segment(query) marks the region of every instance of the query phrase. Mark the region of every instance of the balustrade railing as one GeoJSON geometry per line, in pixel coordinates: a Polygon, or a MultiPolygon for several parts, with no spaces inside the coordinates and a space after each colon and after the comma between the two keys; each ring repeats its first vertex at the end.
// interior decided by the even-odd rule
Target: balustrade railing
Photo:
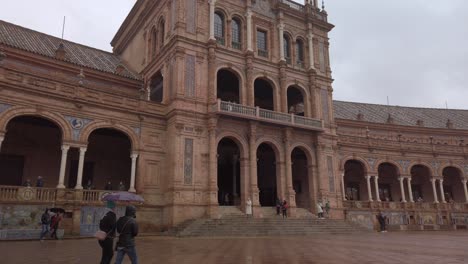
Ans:
{"type": "Polygon", "coordinates": [[[301,11],[302,11],[306,8],[304,6],[295,2],[288,0],[281,0],[281,2],[289,6],[290,8],[295,9],[301,11]]]}
{"type": "Polygon", "coordinates": [[[57,190],[58,189],[44,188],[35,188],[35,200],[39,201],[43,201],[52,202],[56,200],[57,190]]]}
{"type": "Polygon", "coordinates": [[[11,186],[0,186],[0,200],[5,201],[12,201],[17,200],[19,187],[11,186]]]}
{"type": "Polygon", "coordinates": [[[219,98],[217,104],[212,109],[218,112],[230,113],[245,117],[258,119],[265,120],[269,120],[274,122],[292,125],[312,128],[317,129],[323,129],[323,123],[321,120],[300,116],[263,109],[256,107],[252,107],[230,102],[222,101],[219,98]]]}

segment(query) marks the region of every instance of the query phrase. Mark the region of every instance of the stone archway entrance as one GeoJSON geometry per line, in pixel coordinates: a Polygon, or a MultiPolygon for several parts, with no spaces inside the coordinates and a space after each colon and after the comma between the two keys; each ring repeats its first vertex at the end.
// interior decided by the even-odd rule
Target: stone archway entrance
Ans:
{"type": "Polygon", "coordinates": [[[390,163],[383,163],[379,165],[378,170],[379,181],[378,186],[379,196],[381,201],[394,202],[402,200],[403,196],[398,179],[399,175],[398,168],[394,165],[390,163]]]}
{"type": "Polygon", "coordinates": [[[366,183],[365,174],[366,174],[364,165],[360,161],[356,160],[347,160],[344,166],[344,179],[345,196],[346,200],[353,200],[358,201],[369,200],[371,196],[369,195],[366,187],[366,183]]]}
{"type": "Polygon", "coordinates": [[[427,166],[417,164],[412,167],[410,171],[411,175],[411,186],[413,197],[413,201],[435,202],[432,186],[430,180],[432,175],[430,170],[427,166]]]}
{"type": "Polygon", "coordinates": [[[274,111],[274,90],[270,83],[267,80],[259,78],[261,79],[256,79],[254,83],[254,104],[260,108],[269,110],[274,111]]]}
{"type": "Polygon", "coordinates": [[[464,191],[462,180],[462,175],[460,171],[455,167],[446,167],[443,171],[443,184],[444,196],[439,196],[445,198],[445,202],[458,202],[463,203],[466,201],[464,191]]]}
{"type": "Polygon", "coordinates": [[[222,101],[231,102],[239,104],[240,102],[240,86],[238,77],[234,73],[230,71],[225,69],[220,69],[217,74],[217,98],[221,99],[222,101]]]}
{"type": "Polygon", "coordinates": [[[266,143],[262,143],[257,150],[257,172],[259,193],[259,197],[260,205],[266,207],[275,206],[277,197],[277,180],[276,157],[275,152],[271,146],[266,143]]]}
{"type": "MultiPolygon", "coordinates": [[[[95,189],[102,190],[106,189],[115,190],[129,190],[131,175],[131,167],[132,163],[131,156],[131,142],[128,136],[118,130],[107,128],[101,128],[93,131],[88,138],[88,145],[83,166],[82,183],[83,189],[95,189]]],[[[70,154],[70,164],[68,172],[68,182],[67,187],[74,188],[77,182],[77,175],[79,163],[78,151],[72,151],[70,154]]]]}
{"type": "Polygon", "coordinates": [[[11,119],[7,126],[7,132],[1,148],[0,157],[0,185],[24,185],[28,180],[32,186],[36,186],[36,181],[39,175],[43,178],[44,183],[43,187],[54,187],[57,185],[60,167],[62,131],[55,123],[43,118],[32,116],[21,116],[11,119]]]}
{"type": "Polygon", "coordinates": [[[310,185],[308,171],[308,162],[307,157],[305,153],[302,149],[297,147],[293,150],[291,154],[292,168],[292,173],[293,187],[296,194],[295,200],[297,208],[312,208],[310,202],[310,185]]]}
{"type": "Polygon", "coordinates": [[[233,140],[228,138],[224,138],[219,142],[217,151],[218,155],[218,170],[217,174],[218,190],[218,204],[224,206],[240,205],[241,199],[240,164],[240,153],[238,145],[233,140]]]}

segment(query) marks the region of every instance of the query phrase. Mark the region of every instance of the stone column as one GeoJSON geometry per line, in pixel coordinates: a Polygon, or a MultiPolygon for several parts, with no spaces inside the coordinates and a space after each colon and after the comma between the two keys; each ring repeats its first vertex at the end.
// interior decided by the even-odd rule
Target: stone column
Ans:
{"type": "Polygon", "coordinates": [[[381,201],[380,198],[378,183],[378,178],[379,178],[378,176],[374,176],[375,191],[376,197],[376,201],[380,202],[381,201]]]}
{"type": "Polygon", "coordinates": [[[437,193],[435,183],[436,179],[432,178],[431,180],[433,192],[434,198],[434,202],[437,203],[438,203],[437,193]]]}
{"type": "Polygon", "coordinates": [[[131,192],[136,192],[135,186],[136,166],[136,161],[138,157],[138,154],[134,153],[132,153],[130,157],[131,157],[132,162],[131,163],[131,174],[130,187],[128,191],[131,192]]]}
{"type": "Polygon", "coordinates": [[[284,32],[284,24],[282,23],[281,22],[278,26],[279,41],[280,55],[280,61],[285,61],[284,46],[283,38],[284,32]]]}
{"type": "Polygon", "coordinates": [[[446,203],[445,198],[443,187],[443,179],[439,179],[439,186],[441,194],[441,198],[440,202],[445,203],[446,203]]]}
{"type": "Polygon", "coordinates": [[[0,152],[1,150],[2,143],[4,139],[4,136],[0,136],[0,152]]]}
{"type": "Polygon", "coordinates": [[[407,183],[409,194],[409,201],[413,203],[414,202],[412,190],[411,181],[412,179],[411,178],[407,178],[407,183]]]}
{"type": "Polygon", "coordinates": [[[247,51],[253,51],[252,44],[252,12],[250,8],[248,8],[246,13],[247,29],[246,34],[247,32],[247,51]]]}
{"type": "Polygon", "coordinates": [[[284,144],[284,148],[285,154],[284,152],[285,160],[285,164],[286,190],[286,195],[288,195],[288,202],[291,208],[296,206],[295,201],[295,192],[293,188],[292,179],[292,164],[291,157],[290,142],[289,140],[291,131],[288,129],[285,130],[284,144]]]}
{"type": "Polygon", "coordinates": [[[217,154],[216,133],[216,128],[214,125],[209,128],[209,186],[210,192],[214,192],[217,188],[216,184],[217,180],[217,154]]]}
{"type": "Polygon", "coordinates": [[[345,178],[344,180],[345,173],[342,173],[342,181],[341,179],[342,190],[343,200],[347,200],[346,197],[345,182],[344,183],[345,178]]]}
{"type": "Polygon", "coordinates": [[[210,14],[209,15],[210,19],[210,23],[209,28],[210,26],[209,32],[210,36],[209,39],[211,40],[215,40],[214,27],[214,18],[215,8],[216,0],[209,0],[209,10],[210,14]]]}
{"type": "Polygon", "coordinates": [[[82,181],[84,162],[85,154],[87,150],[87,148],[85,147],[80,147],[79,161],[78,168],[77,181],[75,189],[83,189],[82,185],[82,181]]]}
{"type": "Polygon", "coordinates": [[[66,145],[62,145],[61,149],[62,151],[61,162],[59,176],[59,181],[57,187],[57,188],[61,189],[65,188],[64,181],[66,168],[67,156],[70,146],[66,145]]]}
{"type": "Polygon", "coordinates": [[[307,37],[308,37],[309,56],[309,69],[315,69],[314,60],[314,55],[313,38],[313,34],[311,29],[309,29],[309,33],[307,37]]]}
{"type": "Polygon", "coordinates": [[[404,202],[405,204],[406,200],[405,194],[403,180],[404,182],[404,177],[399,177],[398,179],[400,183],[401,196],[402,202],[404,202]]]}
{"type": "Polygon", "coordinates": [[[260,206],[258,194],[259,195],[258,185],[257,172],[257,159],[256,136],[256,124],[254,123],[250,123],[249,147],[250,169],[250,194],[252,198],[252,202],[254,206],[260,206]]]}
{"type": "Polygon", "coordinates": [[[365,176],[367,183],[368,197],[370,198],[368,199],[371,203],[373,201],[372,196],[371,186],[370,181],[371,176],[365,176]]]}
{"type": "Polygon", "coordinates": [[[468,180],[464,179],[462,181],[465,197],[465,200],[467,204],[468,202],[468,194],[467,185],[467,181],[468,180]]]}

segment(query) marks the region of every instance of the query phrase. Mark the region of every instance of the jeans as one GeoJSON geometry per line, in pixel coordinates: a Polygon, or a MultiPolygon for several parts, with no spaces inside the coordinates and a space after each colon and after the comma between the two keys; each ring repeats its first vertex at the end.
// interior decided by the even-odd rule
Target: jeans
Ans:
{"type": "Polygon", "coordinates": [[[117,253],[116,260],[115,264],[121,264],[126,253],[128,255],[130,259],[132,264],[137,264],[138,262],[137,258],[137,254],[135,246],[133,246],[131,247],[121,248],[117,248],[117,253]]]}
{"type": "Polygon", "coordinates": [[[106,238],[105,240],[99,241],[98,242],[102,249],[102,255],[100,264],[110,264],[113,256],[113,239],[111,238],[106,238]]]}
{"type": "Polygon", "coordinates": [[[47,224],[42,224],[42,229],[40,237],[41,241],[48,232],[49,234],[49,225],[47,224]]]}

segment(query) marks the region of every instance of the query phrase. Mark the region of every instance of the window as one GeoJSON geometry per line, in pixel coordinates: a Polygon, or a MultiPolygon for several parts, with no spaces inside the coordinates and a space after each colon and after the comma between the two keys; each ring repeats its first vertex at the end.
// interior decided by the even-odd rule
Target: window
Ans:
{"type": "Polygon", "coordinates": [[[286,60],[287,64],[291,64],[291,60],[290,43],[290,39],[287,35],[283,35],[283,42],[284,56],[286,60]]]}
{"type": "Polygon", "coordinates": [[[296,42],[296,65],[302,68],[304,67],[304,44],[302,40],[298,39],[296,42]]]}
{"type": "Polygon", "coordinates": [[[231,25],[232,35],[232,47],[236,49],[241,50],[242,46],[241,45],[241,26],[240,21],[236,18],[235,17],[232,21],[231,25]]]}
{"type": "Polygon", "coordinates": [[[264,57],[268,57],[267,42],[267,32],[261,30],[257,30],[257,45],[258,55],[264,57]]]}
{"type": "Polygon", "coordinates": [[[157,52],[157,32],[155,28],[153,28],[151,32],[151,36],[150,45],[151,48],[150,53],[152,57],[156,57],[155,56],[157,52]]]}
{"type": "Polygon", "coordinates": [[[215,14],[214,29],[215,38],[216,38],[218,44],[223,45],[225,45],[224,32],[224,17],[220,14],[216,12],[215,14]]]}
{"type": "Polygon", "coordinates": [[[165,24],[164,20],[161,20],[158,27],[159,39],[158,38],[159,42],[159,49],[161,49],[164,45],[165,29],[165,24]]]}

